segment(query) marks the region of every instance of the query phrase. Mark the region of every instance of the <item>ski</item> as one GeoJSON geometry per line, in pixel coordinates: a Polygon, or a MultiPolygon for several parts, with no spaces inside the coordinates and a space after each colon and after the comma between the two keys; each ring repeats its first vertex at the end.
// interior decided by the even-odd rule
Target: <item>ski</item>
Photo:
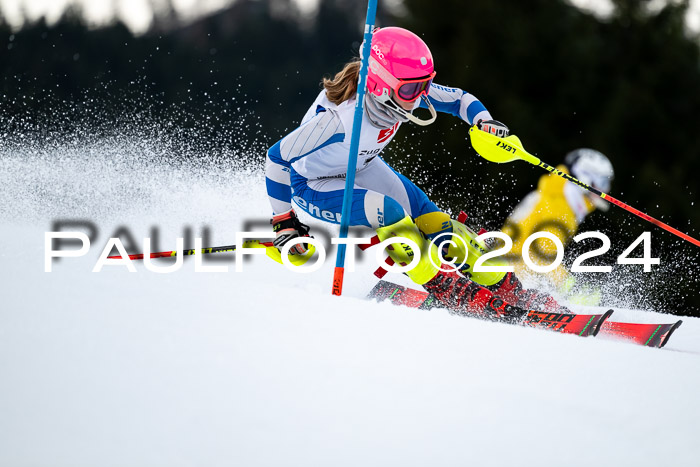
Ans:
{"type": "MultiPolygon", "coordinates": [[[[617,338],[645,346],[657,348],[664,347],[675,330],[682,324],[682,319],[674,323],[660,324],[626,323],[606,320],[612,313],[612,309],[602,315],[561,314],[538,312],[530,312],[522,325],[545,328],[564,333],[574,333],[584,336],[600,334],[602,336],[617,338]]],[[[398,285],[381,279],[367,297],[378,301],[389,300],[394,304],[421,309],[429,309],[442,307],[435,297],[427,292],[398,285]]]]}
{"type": "Polygon", "coordinates": [[[601,335],[614,337],[633,342],[640,345],[657,348],[661,348],[665,346],[673,333],[682,323],[682,319],[674,323],[662,324],[629,323],[617,322],[605,322],[602,327],[600,333],[601,335]]]}
{"type": "MultiPolygon", "coordinates": [[[[601,327],[612,313],[609,309],[606,313],[589,315],[561,313],[553,313],[530,311],[524,319],[517,324],[539,328],[543,328],[562,333],[571,334],[577,334],[584,337],[597,335],[601,327]]],[[[427,309],[443,307],[434,296],[426,292],[398,285],[381,279],[369,294],[367,298],[382,301],[388,299],[391,303],[421,309],[427,309]]],[[[481,317],[475,314],[474,317],[481,317]]]]}

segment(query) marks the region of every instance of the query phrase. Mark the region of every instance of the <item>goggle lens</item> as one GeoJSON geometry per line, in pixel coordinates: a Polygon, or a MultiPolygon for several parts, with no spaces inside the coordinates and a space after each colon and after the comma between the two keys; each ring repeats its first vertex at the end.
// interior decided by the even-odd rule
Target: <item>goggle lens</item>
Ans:
{"type": "Polygon", "coordinates": [[[400,99],[407,101],[412,101],[416,99],[427,89],[428,89],[432,81],[432,77],[423,81],[415,81],[402,84],[398,87],[398,91],[397,94],[400,99]]]}

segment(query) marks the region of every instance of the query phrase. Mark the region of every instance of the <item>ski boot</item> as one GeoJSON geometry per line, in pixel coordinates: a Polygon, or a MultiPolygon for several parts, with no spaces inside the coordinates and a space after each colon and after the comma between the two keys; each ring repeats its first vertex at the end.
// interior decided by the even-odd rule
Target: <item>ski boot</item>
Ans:
{"type": "Polygon", "coordinates": [[[571,313],[571,310],[561,305],[551,296],[545,293],[532,289],[525,289],[522,283],[512,272],[508,272],[499,283],[488,287],[493,294],[519,307],[550,313],[571,313]]]}
{"type": "MultiPolygon", "coordinates": [[[[558,304],[550,295],[531,289],[525,289],[519,279],[511,272],[473,272],[473,265],[477,259],[491,249],[484,243],[475,239],[479,234],[463,223],[467,217],[465,213],[460,214],[459,220],[451,220],[446,213],[436,212],[420,216],[416,220],[417,225],[428,232],[427,237],[441,245],[442,257],[450,261],[455,261],[455,265],[460,265],[459,271],[477,284],[487,289],[494,295],[515,306],[529,310],[562,313],[572,313],[569,309],[558,304]],[[445,240],[449,240],[450,236],[455,237],[448,242],[443,242],[442,235],[446,236],[445,240]]],[[[497,257],[483,262],[484,266],[507,266],[507,262],[497,257]]]]}
{"type": "MultiPolygon", "coordinates": [[[[436,246],[431,242],[425,240],[415,224],[407,215],[405,218],[394,224],[377,229],[377,235],[381,241],[394,237],[403,237],[411,240],[421,247],[421,256],[416,266],[405,273],[416,283],[424,286],[427,291],[433,294],[441,304],[455,313],[464,315],[475,314],[483,317],[502,320],[516,321],[520,320],[528,313],[526,309],[514,306],[496,296],[489,290],[485,288],[451,268],[450,264],[442,264],[436,246]]],[[[413,260],[415,254],[409,245],[405,244],[387,248],[389,256],[399,265],[409,265],[413,260]]]]}
{"type": "MultiPolygon", "coordinates": [[[[376,230],[379,240],[382,241],[395,237],[402,237],[411,240],[420,246],[420,259],[416,266],[405,273],[418,285],[423,285],[435,276],[439,270],[437,265],[441,264],[436,247],[430,242],[426,241],[419,230],[416,225],[410,217],[406,216],[400,221],[388,226],[381,227],[376,230]]],[[[401,243],[392,245],[387,248],[387,252],[395,263],[402,266],[406,266],[413,261],[415,254],[409,245],[401,243]]]]}
{"type": "Polygon", "coordinates": [[[463,276],[456,271],[440,271],[433,279],[424,285],[425,290],[432,294],[439,301],[453,312],[464,316],[473,315],[489,319],[512,322],[520,322],[529,313],[528,309],[512,305],[501,298],[496,296],[488,289],[463,276]]]}
{"type": "MultiPolygon", "coordinates": [[[[477,283],[483,286],[490,286],[498,283],[504,278],[505,272],[473,272],[473,266],[477,259],[490,250],[485,243],[475,239],[479,234],[459,220],[466,220],[466,214],[462,213],[457,221],[450,218],[448,214],[439,211],[422,215],[416,218],[416,224],[426,237],[438,246],[440,254],[445,260],[454,264],[462,274],[469,277],[477,283]]],[[[494,258],[483,262],[484,266],[507,266],[506,262],[498,258],[494,258]]]]}

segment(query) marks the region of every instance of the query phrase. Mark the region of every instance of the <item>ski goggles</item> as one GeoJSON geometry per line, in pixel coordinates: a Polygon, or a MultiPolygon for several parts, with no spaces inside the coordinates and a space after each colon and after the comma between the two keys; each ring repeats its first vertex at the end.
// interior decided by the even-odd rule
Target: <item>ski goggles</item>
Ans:
{"type": "Polygon", "coordinates": [[[404,102],[413,102],[423,94],[427,95],[431,83],[436,74],[435,70],[429,75],[425,77],[414,79],[400,79],[395,77],[378,62],[374,57],[369,57],[369,66],[373,73],[374,73],[392,89],[395,97],[404,102]]]}

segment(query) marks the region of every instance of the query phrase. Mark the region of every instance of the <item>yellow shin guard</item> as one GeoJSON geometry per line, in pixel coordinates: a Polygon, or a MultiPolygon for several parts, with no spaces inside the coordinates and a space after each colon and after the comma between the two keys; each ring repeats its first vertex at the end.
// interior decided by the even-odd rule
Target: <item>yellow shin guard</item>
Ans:
{"type": "MultiPolygon", "coordinates": [[[[443,212],[438,211],[425,214],[416,218],[415,222],[419,229],[429,238],[435,238],[438,245],[448,240],[452,241],[445,256],[456,260],[456,266],[464,262],[463,272],[470,274],[472,280],[484,287],[498,283],[505,276],[506,272],[473,272],[473,266],[476,260],[486,252],[486,248],[483,242],[476,242],[477,233],[462,223],[450,219],[449,215],[443,212]],[[451,233],[461,238],[451,238],[451,233]]],[[[495,266],[506,265],[504,261],[496,258],[487,260],[483,265],[487,266],[495,266]]]]}
{"type": "MultiPolygon", "coordinates": [[[[482,242],[476,242],[477,233],[462,223],[452,220],[453,234],[459,237],[458,239],[452,239],[453,244],[450,245],[447,254],[451,258],[456,259],[456,264],[459,264],[466,260],[464,268],[462,270],[469,273],[473,281],[482,286],[489,286],[500,282],[507,273],[505,272],[474,272],[473,267],[477,259],[487,252],[486,245],[482,242]]],[[[508,264],[499,258],[494,258],[488,260],[483,263],[484,266],[498,266],[508,264]]]]}
{"type": "MultiPolygon", "coordinates": [[[[410,217],[406,216],[405,218],[394,224],[387,226],[378,228],[376,232],[380,240],[382,241],[395,237],[402,237],[411,240],[421,247],[421,255],[418,264],[409,271],[407,271],[407,275],[415,282],[422,285],[431,280],[439,271],[436,265],[441,264],[438,255],[436,247],[424,238],[416,225],[410,217]],[[432,256],[433,261],[429,260],[432,256]]],[[[413,261],[414,255],[412,248],[406,244],[394,244],[392,249],[387,248],[386,250],[390,257],[399,265],[407,265],[413,261]]]]}

